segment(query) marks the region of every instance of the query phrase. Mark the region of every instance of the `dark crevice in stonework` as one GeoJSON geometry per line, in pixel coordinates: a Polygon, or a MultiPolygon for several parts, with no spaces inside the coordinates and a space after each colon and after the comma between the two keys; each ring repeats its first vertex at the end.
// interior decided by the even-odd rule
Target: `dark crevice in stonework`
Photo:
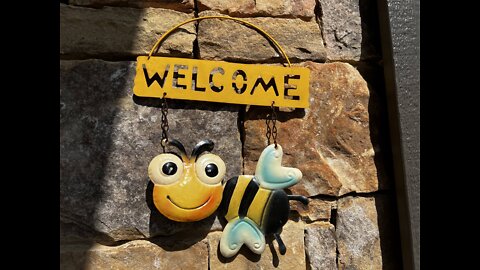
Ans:
{"type": "MultiPolygon", "coordinates": [[[[195,26],[196,37],[194,41],[193,42],[193,57],[196,59],[200,59],[200,52],[198,40],[198,34],[199,22],[197,21],[198,22],[194,22],[195,26]]],[[[197,18],[199,17],[198,13],[199,13],[198,5],[198,1],[196,0],[194,0],[194,17],[197,18]]]]}
{"type": "Polygon", "coordinates": [[[317,195],[311,196],[307,196],[311,199],[318,199],[326,201],[334,201],[338,199],[338,197],[333,195],[319,194],[317,195]]]}
{"type": "Polygon", "coordinates": [[[207,269],[209,270],[211,269],[210,262],[211,255],[210,252],[210,242],[208,241],[206,241],[207,251],[207,269]]]}
{"type": "MultiPolygon", "coordinates": [[[[312,269],[309,256],[307,251],[307,247],[305,246],[304,250],[305,254],[305,258],[306,270],[312,270],[312,269]]],[[[304,231],[304,244],[306,241],[305,237],[306,235],[306,231],[304,231]]]]}
{"type": "Polygon", "coordinates": [[[60,3],[69,4],[73,6],[85,8],[96,9],[102,9],[106,7],[121,8],[126,8],[133,9],[144,10],[148,8],[157,8],[170,10],[178,12],[190,14],[194,10],[188,6],[180,5],[171,0],[158,1],[152,1],[146,2],[148,1],[143,2],[138,0],[132,1],[121,1],[123,0],[112,1],[105,3],[84,3],[76,4],[74,3],[70,4],[68,0],[60,0],[60,3]]]}
{"type": "Polygon", "coordinates": [[[336,230],[337,228],[337,209],[333,208],[331,210],[331,219],[330,223],[333,224],[335,232],[335,241],[336,257],[336,261],[337,269],[341,269],[339,267],[339,255],[338,242],[336,230]]]}
{"type": "Polygon", "coordinates": [[[383,69],[383,64],[382,60],[362,60],[342,59],[327,59],[325,63],[332,63],[336,62],[345,63],[349,64],[355,67],[363,65],[364,66],[375,66],[382,67],[383,69]]]}
{"type": "Polygon", "coordinates": [[[364,193],[360,193],[353,191],[339,196],[323,194],[313,195],[315,196],[309,196],[310,199],[317,199],[327,201],[335,201],[345,197],[374,197],[377,195],[395,195],[394,190],[388,189],[384,189],[386,190],[379,190],[372,192],[364,193]]]}
{"type": "Polygon", "coordinates": [[[199,11],[199,7],[198,0],[194,0],[194,15],[195,17],[199,17],[198,15],[199,11]]]}
{"type": "Polygon", "coordinates": [[[112,62],[134,61],[136,61],[137,56],[120,56],[115,54],[95,55],[80,54],[68,55],[64,55],[60,54],[60,60],[90,60],[95,59],[112,62]]]}
{"type": "Polygon", "coordinates": [[[194,41],[193,42],[193,57],[196,59],[200,59],[200,52],[198,40],[198,21],[197,23],[196,21],[195,26],[197,33],[197,35],[194,41]]]}
{"type": "Polygon", "coordinates": [[[330,222],[336,229],[337,223],[337,209],[333,208],[331,210],[331,215],[330,222]]]}
{"type": "Polygon", "coordinates": [[[323,14],[323,12],[320,1],[318,0],[316,0],[316,4],[314,10],[315,18],[319,26],[323,42],[324,47],[326,47],[326,45],[324,33],[323,14]]]}
{"type": "Polygon", "coordinates": [[[336,242],[336,261],[337,269],[341,269],[339,263],[339,254],[340,256],[339,252],[338,247],[338,242],[336,242]]]}
{"type": "Polygon", "coordinates": [[[237,121],[237,125],[239,132],[241,144],[242,166],[242,176],[245,172],[245,125],[245,118],[246,106],[242,105],[241,104],[239,111],[237,121]]]}

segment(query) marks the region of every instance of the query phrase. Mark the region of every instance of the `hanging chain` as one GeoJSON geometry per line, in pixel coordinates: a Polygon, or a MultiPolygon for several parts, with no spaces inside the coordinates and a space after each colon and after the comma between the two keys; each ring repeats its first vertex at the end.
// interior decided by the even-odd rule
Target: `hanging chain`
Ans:
{"type": "Polygon", "coordinates": [[[167,117],[168,113],[168,108],[166,100],[166,94],[164,91],[161,106],[161,112],[162,116],[161,117],[161,121],[162,137],[161,144],[163,151],[164,152],[165,152],[165,148],[168,141],[168,133],[167,133],[169,129],[168,121],[167,117]]]}
{"type": "Polygon", "coordinates": [[[266,120],[266,124],[267,128],[266,135],[268,143],[269,146],[270,144],[270,138],[273,138],[273,141],[275,145],[275,148],[277,148],[277,130],[276,123],[277,117],[274,105],[274,101],[273,101],[271,106],[272,112],[271,114],[267,115],[266,120]]]}

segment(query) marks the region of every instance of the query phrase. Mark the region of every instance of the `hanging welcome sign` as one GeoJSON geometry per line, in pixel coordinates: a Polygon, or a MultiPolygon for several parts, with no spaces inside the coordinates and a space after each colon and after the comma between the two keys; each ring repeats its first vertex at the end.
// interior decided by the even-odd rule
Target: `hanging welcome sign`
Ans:
{"type": "Polygon", "coordinates": [[[148,56],[138,56],[134,90],[134,94],[141,97],[154,97],[161,98],[165,96],[172,99],[180,99],[239,104],[271,106],[273,101],[275,106],[282,107],[307,108],[309,104],[309,69],[304,67],[292,67],[287,55],[278,43],[267,33],[255,26],[245,21],[231,17],[217,16],[208,16],[188,20],[176,26],[162,36],[153,47],[148,56]],[[263,34],[278,48],[286,62],[287,67],[270,65],[229,63],[230,62],[152,56],[153,52],[157,49],[165,37],[184,24],[198,20],[207,18],[228,19],[238,21],[256,29],[263,34]]]}
{"type": "Polygon", "coordinates": [[[277,135],[275,107],[284,107],[307,108],[309,104],[309,69],[302,67],[291,67],[290,61],[282,48],[272,37],[257,27],[243,20],[221,16],[209,16],[191,19],[176,26],[162,36],[152,49],[149,56],[138,56],[134,90],[136,96],[161,98],[162,153],[153,158],[148,167],[148,176],[154,184],[152,199],[157,210],[166,217],[177,222],[190,222],[202,220],[213,214],[217,209],[227,222],[219,243],[220,254],[226,258],[235,256],[244,244],[254,253],[261,254],[265,249],[267,235],[273,235],[278,243],[280,254],[286,254],[287,248],[280,235],[290,213],[290,200],[296,200],[308,205],[308,197],[287,194],[283,189],[293,186],[303,177],[299,169],[282,165],[283,150],[276,140],[277,135]],[[200,141],[189,156],[180,140],[168,138],[168,112],[167,99],[180,99],[228,103],[269,106],[272,110],[267,119],[267,139],[268,145],[260,155],[254,175],[240,175],[225,181],[226,165],[222,158],[212,153],[215,143],[209,139],[200,141]],[[266,36],[281,53],[287,63],[287,67],[279,66],[230,63],[226,62],[151,56],[163,39],[180,26],[193,21],[214,18],[238,21],[254,28],[266,36]],[[178,153],[167,151],[168,147],[177,149],[178,153]],[[272,137],[274,144],[269,144],[272,137]]]}

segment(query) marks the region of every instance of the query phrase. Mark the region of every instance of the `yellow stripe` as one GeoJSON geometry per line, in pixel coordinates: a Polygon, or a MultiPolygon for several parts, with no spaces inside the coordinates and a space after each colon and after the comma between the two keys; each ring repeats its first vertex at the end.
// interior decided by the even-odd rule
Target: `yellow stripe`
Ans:
{"type": "Polygon", "coordinates": [[[259,188],[259,189],[247,212],[247,216],[260,226],[261,226],[261,223],[264,210],[266,207],[267,202],[270,195],[271,191],[263,188],[259,188]]]}
{"type": "Polygon", "coordinates": [[[234,218],[238,216],[239,207],[243,197],[245,191],[248,184],[253,177],[253,176],[240,175],[238,178],[236,186],[231,198],[227,213],[224,217],[229,221],[234,218]]]}

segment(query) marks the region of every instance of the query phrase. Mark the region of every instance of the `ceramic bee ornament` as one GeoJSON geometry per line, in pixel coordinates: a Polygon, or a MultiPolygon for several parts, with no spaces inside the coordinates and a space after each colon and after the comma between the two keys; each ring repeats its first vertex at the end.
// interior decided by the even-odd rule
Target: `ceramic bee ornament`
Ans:
{"type": "Polygon", "coordinates": [[[255,253],[260,254],[265,250],[265,237],[273,235],[278,243],[280,254],[286,254],[286,247],[280,236],[283,226],[287,223],[290,209],[289,200],[296,200],[308,205],[308,199],[303,196],[287,194],[283,189],[293,186],[303,177],[299,169],[282,166],[283,149],[276,141],[277,133],[275,107],[302,108],[309,108],[309,86],[310,70],[306,67],[293,67],[285,51],[271,35],[248,21],[227,16],[201,16],[184,21],[165,32],[157,41],[147,56],[138,56],[133,93],[138,97],[161,98],[161,138],[163,153],[153,158],[148,167],[148,175],[154,184],[153,193],[153,201],[155,206],[163,215],[172,220],[182,222],[198,221],[211,215],[218,209],[219,217],[223,216],[228,221],[222,233],[219,246],[221,254],[225,257],[235,256],[244,244],[255,253]],[[168,139],[169,126],[167,117],[168,113],[167,99],[190,100],[263,106],[271,106],[272,112],[266,120],[267,128],[267,146],[260,155],[254,175],[242,175],[232,178],[222,186],[226,168],[221,158],[211,153],[203,153],[213,150],[214,144],[208,140],[198,143],[189,157],[180,141],[168,139]],[[227,62],[154,56],[165,38],[187,23],[197,22],[205,19],[232,20],[257,31],[268,39],[285,60],[285,66],[270,66],[248,65],[227,62]],[[191,81],[179,82],[178,78],[187,78],[176,70],[180,66],[191,71],[191,81]],[[180,154],[165,151],[166,145],[178,148],[180,154]],[[243,78],[243,85],[240,90],[235,81],[239,75],[243,78]],[[234,91],[220,91],[229,84],[234,91]],[[271,87],[274,91],[266,91],[271,87]],[[270,137],[274,143],[270,145],[270,137]]]}
{"type": "Polygon", "coordinates": [[[180,151],[180,155],[173,153],[163,153],[153,158],[148,167],[148,173],[150,180],[154,183],[153,194],[153,201],[155,206],[163,215],[172,220],[182,222],[198,221],[209,216],[217,209],[221,202],[223,189],[222,184],[226,169],[224,161],[216,155],[204,152],[208,151],[212,151],[214,147],[214,143],[209,140],[199,142],[194,148],[190,157],[187,154],[183,145],[178,140],[170,140],[167,145],[176,147],[180,151]]]}
{"type": "Polygon", "coordinates": [[[271,144],[263,150],[257,164],[255,175],[243,175],[232,178],[226,182],[223,193],[222,203],[219,208],[220,212],[228,222],[223,231],[220,242],[220,252],[225,257],[231,257],[238,253],[242,245],[246,245],[253,253],[262,254],[265,248],[265,235],[273,234],[278,243],[281,255],[286,254],[286,248],[280,236],[281,229],[287,222],[290,209],[289,200],[297,200],[308,205],[308,200],[305,196],[287,195],[283,189],[295,185],[302,177],[302,173],[298,168],[282,167],[283,150],[279,144],[271,144]]]}

